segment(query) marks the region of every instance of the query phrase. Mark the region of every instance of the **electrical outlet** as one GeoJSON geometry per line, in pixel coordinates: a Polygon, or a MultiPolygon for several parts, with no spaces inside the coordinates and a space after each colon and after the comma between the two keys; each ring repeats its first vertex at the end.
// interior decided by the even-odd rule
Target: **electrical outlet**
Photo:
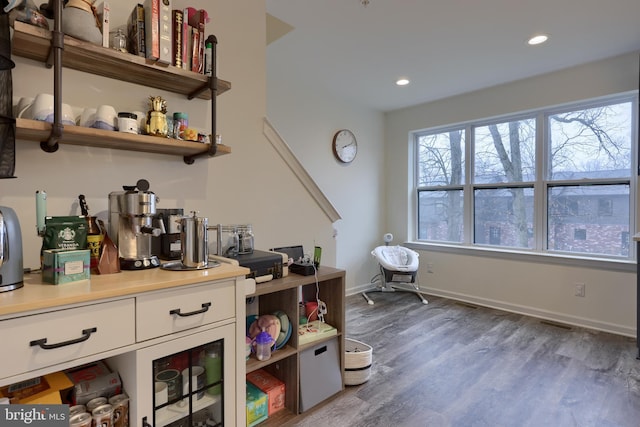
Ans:
{"type": "Polygon", "coordinates": [[[434,267],[433,263],[428,263],[427,266],[427,272],[429,273],[433,273],[433,267],[434,267]]]}
{"type": "Polygon", "coordinates": [[[585,297],[585,284],[583,283],[575,283],[575,296],[581,297],[585,297]]]}

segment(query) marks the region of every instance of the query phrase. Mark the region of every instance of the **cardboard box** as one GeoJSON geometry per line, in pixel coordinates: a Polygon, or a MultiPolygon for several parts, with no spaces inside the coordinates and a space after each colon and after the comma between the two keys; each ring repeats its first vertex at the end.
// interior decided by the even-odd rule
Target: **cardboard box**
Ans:
{"type": "Polygon", "coordinates": [[[268,396],[251,383],[246,381],[246,417],[247,427],[252,427],[268,418],[268,396]]]}
{"type": "Polygon", "coordinates": [[[95,363],[68,370],[64,372],[73,382],[72,404],[84,404],[90,400],[97,397],[111,397],[122,392],[122,384],[118,372],[111,372],[103,362],[100,361],[95,363]]]}
{"type": "Polygon", "coordinates": [[[246,374],[246,380],[254,385],[268,396],[268,414],[269,416],[285,408],[285,384],[274,376],[262,369],[261,369],[246,374]]]}
{"type": "Polygon", "coordinates": [[[43,251],[43,258],[42,279],[44,282],[51,283],[55,285],[68,283],[76,281],[85,280],[90,278],[90,250],[83,250],[47,249],[43,251]]]}
{"type": "Polygon", "coordinates": [[[16,383],[0,388],[0,397],[8,397],[12,404],[62,404],[61,392],[70,388],[74,385],[63,372],[56,372],[47,375],[16,383]]]}

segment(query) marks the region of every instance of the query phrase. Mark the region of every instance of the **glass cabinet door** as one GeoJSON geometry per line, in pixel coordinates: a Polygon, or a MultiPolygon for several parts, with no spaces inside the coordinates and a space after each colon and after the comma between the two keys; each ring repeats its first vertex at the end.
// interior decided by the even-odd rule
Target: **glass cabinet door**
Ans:
{"type": "MultiPolygon", "coordinates": [[[[155,359],[152,361],[154,394],[153,401],[155,427],[168,427],[222,426],[224,418],[224,391],[223,365],[225,346],[224,338],[155,359]]],[[[230,346],[228,351],[233,351],[233,346],[230,346]]]]}

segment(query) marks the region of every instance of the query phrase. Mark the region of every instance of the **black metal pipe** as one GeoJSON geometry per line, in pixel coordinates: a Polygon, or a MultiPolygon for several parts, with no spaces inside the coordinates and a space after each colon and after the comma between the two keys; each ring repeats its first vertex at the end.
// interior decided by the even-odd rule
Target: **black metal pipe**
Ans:
{"type": "Polygon", "coordinates": [[[61,120],[62,102],[62,54],[64,47],[64,35],[62,31],[62,0],[54,0],[54,28],[51,34],[51,42],[53,50],[54,67],[54,115],[51,132],[47,141],[42,141],[40,145],[43,150],[47,152],[56,152],[59,146],[58,142],[61,138],[64,127],[61,120]]]}
{"type": "MultiPolygon", "coordinates": [[[[196,158],[201,157],[206,155],[210,157],[214,157],[217,151],[216,140],[217,98],[217,88],[218,84],[217,79],[217,53],[216,55],[217,47],[217,38],[213,35],[209,35],[205,42],[205,46],[211,43],[212,47],[211,56],[211,74],[208,81],[211,94],[211,139],[209,149],[208,151],[190,156],[185,156],[183,161],[187,164],[193,164],[196,158]]],[[[192,95],[188,98],[191,99],[192,95]]]]}

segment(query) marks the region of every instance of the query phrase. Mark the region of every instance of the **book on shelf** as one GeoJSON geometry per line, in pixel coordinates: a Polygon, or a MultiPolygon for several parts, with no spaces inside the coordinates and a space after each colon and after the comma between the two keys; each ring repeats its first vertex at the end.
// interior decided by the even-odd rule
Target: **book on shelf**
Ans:
{"type": "Polygon", "coordinates": [[[200,62],[199,49],[200,33],[197,28],[191,26],[191,32],[192,36],[191,41],[191,71],[196,72],[200,72],[200,62]]]}
{"type": "Polygon", "coordinates": [[[160,58],[159,21],[160,17],[160,0],[145,0],[143,5],[145,14],[145,36],[146,58],[151,60],[156,61],[160,58]]]}
{"type": "Polygon", "coordinates": [[[190,56],[191,36],[191,29],[188,23],[188,8],[184,8],[183,11],[182,37],[182,68],[185,70],[190,70],[191,68],[190,56]]]}
{"type": "Polygon", "coordinates": [[[191,70],[198,73],[204,73],[204,55],[205,31],[205,25],[208,20],[207,12],[203,9],[197,10],[193,8],[188,8],[188,24],[193,27],[193,36],[192,38],[193,44],[191,52],[192,58],[191,70]]]}
{"type": "Polygon", "coordinates": [[[138,2],[134,7],[129,17],[128,26],[129,52],[135,55],[146,57],[145,40],[145,17],[144,6],[138,2]]]}
{"type": "Polygon", "coordinates": [[[301,345],[313,342],[323,338],[337,335],[337,329],[333,326],[327,323],[318,320],[299,325],[298,334],[298,344],[301,345]]]}
{"type": "Polygon", "coordinates": [[[172,11],[172,19],[173,41],[172,61],[172,65],[182,69],[182,50],[183,42],[182,38],[183,26],[183,11],[177,9],[172,11]]]}
{"type": "Polygon", "coordinates": [[[164,64],[168,65],[172,63],[173,44],[172,41],[173,37],[172,16],[172,9],[171,0],[160,0],[159,5],[159,56],[158,63],[164,64]]]}
{"type": "Polygon", "coordinates": [[[110,27],[109,23],[110,15],[110,6],[109,1],[105,0],[96,7],[97,18],[99,22],[101,27],[102,37],[102,46],[108,48],[110,44],[110,27]]]}

